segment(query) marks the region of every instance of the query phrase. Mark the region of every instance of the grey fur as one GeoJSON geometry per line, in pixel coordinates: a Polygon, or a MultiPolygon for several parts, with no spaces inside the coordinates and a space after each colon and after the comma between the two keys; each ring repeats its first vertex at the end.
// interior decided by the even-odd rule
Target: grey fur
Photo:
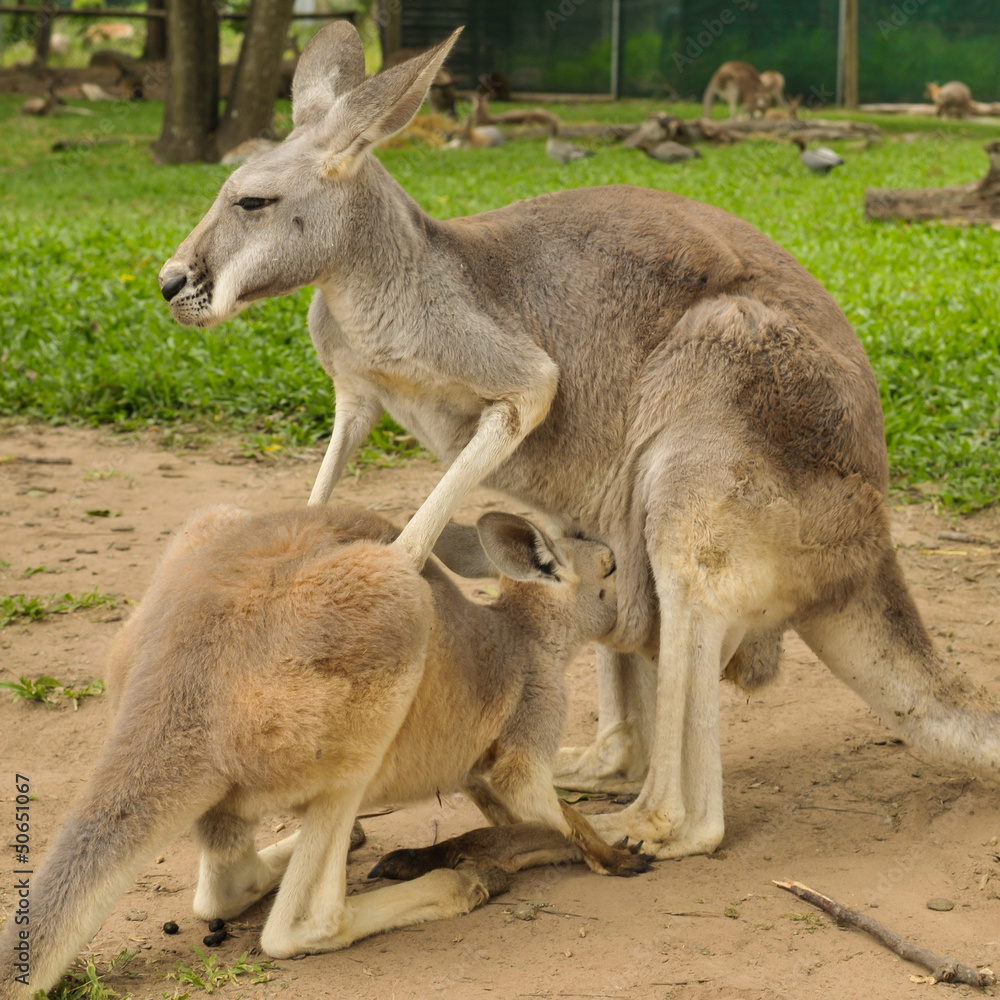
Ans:
{"type": "MultiPolygon", "coordinates": [[[[226,319],[253,299],[314,283],[309,333],[336,390],[335,430],[310,500],[324,503],[356,448],[385,408],[450,467],[399,539],[419,563],[469,489],[481,481],[557,518],[567,532],[581,530],[612,545],[619,567],[619,618],[599,661],[600,731],[593,747],[561,753],[556,780],[572,787],[640,790],[634,805],[598,821],[609,840],[629,834],[666,857],[714,850],[724,836],[716,683],[735,656],[730,676],[751,686],[774,674],[782,632],[795,627],[834,672],[862,694],[883,720],[932,754],[995,777],[1000,771],[1000,724],[991,700],[961,694],[935,653],[899,572],[889,532],[886,498],[888,467],[878,388],[861,344],[836,303],[789,253],[729,213],[664,192],[622,187],[562,191],[468,218],[442,222],[426,216],[365,148],[422,98],[451,41],[397,69],[391,87],[375,78],[333,100],[322,122],[295,130],[281,148],[230,176],[212,209],[162,269],[161,283],[188,289],[170,300],[178,321],[205,326],[226,319]],[[233,206],[241,196],[281,197],[267,208],[247,212],[233,206]]],[[[312,44],[332,68],[340,57],[322,32],[312,44]]]]}

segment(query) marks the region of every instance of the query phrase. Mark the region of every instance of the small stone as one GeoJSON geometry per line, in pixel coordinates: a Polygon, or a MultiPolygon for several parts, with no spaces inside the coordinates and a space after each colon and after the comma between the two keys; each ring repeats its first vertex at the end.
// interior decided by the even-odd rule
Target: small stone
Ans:
{"type": "Polygon", "coordinates": [[[927,908],[937,911],[949,911],[953,909],[955,905],[953,901],[940,897],[931,899],[927,903],[927,908]]]}
{"type": "Polygon", "coordinates": [[[224,928],[216,932],[208,935],[203,938],[203,944],[208,947],[213,947],[222,943],[228,936],[227,932],[224,928]]]}
{"type": "Polygon", "coordinates": [[[134,909],[127,914],[126,919],[130,921],[143,921],[147,919],[148,915],[146,911],[134,909]]]}
{"type": "Polygon", "coordinates": [[[165,856],[161,855],[160,855],[156,857],[155,862],[156,864],[160,864],[164,863],[165,859],[165,856]]]}
{"type": "Polygon", "coordinates": [[[225,926],[225,920],[221,918],[215,918],[209,923],[208,927],[209,931],[214,933],[222,930],[225,926]]]}
{"type": "Polygon", "coordinates": [[[122,532],[126,533],[135,531],[134,526],[126,524],[120,525],[112,525],[110,530],[113,532],[122,532]]]}
{"type": "Polygon", "coordinates": [[[179,927],[177,923],[173,921],[168,921],[163,924],[162,930],[165,934],[172,935],[179,933],[179,927]]]}

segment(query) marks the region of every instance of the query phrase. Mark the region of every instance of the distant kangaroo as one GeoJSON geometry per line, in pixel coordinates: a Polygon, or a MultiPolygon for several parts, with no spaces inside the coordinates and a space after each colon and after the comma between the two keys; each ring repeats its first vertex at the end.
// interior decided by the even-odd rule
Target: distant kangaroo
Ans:
{"type": "Polygon", "coordinates": [[[970,88],[965,84],[959,81],[951,81],[939,86],[936,82],[928,83],[924,96],[929,97],[936,106],[938,116],[955,117],[961,118],[976,112],[970,88]]]}
{"type": "Polygon", "coordinates": [[[709,81],[703,96],[702,118],[710,118],[713,100],[716,95],[729,103],[730,118],[735,118],[740,107],[749,116],[763,114],[779,97],[772,91],[776,86],[783,96],[784,77],[775,71],[768,71],[768,83],[764,82],[761,74],[750,64],[738,61],[727,61],[718,68],[709,81]]]}
{"type": "Polygon", "coordinates": [[[626,875],[648,870],[649,858],[634,847],[610,847],[553,791],[551,769],[565,715],[564,668],[586,641],[606,635],[616,621],[614,557],[604,544],[578,539],[552,540],[524,519],[493,511],[479,520],[480,547],[473,528],[442,537],[442,551],[452,564],[483,573],[490,561],[504,573],[496,601],[488,607],[468,601],[433,562],[420,574],[409,555],[392,542],[398,530],[379,516],[350,508],[316,507],[256,518],[235,507],[215,507],[193,518],[167,551],[139,608],[119,635],[112,653],[113,689],[121,691],[117,719],[90,781],[32,881],[27,939],[10,917],[0,938],[0,999],[19,1000],[51,987],[152,855],[192,825],[202,853],[194,910],[202,918],[233,917],[281,883],[261,937],[262,949],[275,958],[337,949],[379,931],[468,912],[510,882],[487,865],[433,872],[417,882],[345,898],[345,866],[351,827],[360,808],[414,800],[462,787],[494,824],[534,821],[536,825],[462,839],[503,853],[483,860],[510,869],[581,855],[597,871],[626,875]],[[303,814],[302,831],[258,852],[253,844],[260,817],[287,809],[303,814]],[[26,941],[27,963],[19,967],[18,941],[26,941]]]}
{"type": "Polygon", "coordinates": [[[450,467],[400,535],[400,545],[425,553],[469,489],[480,481],[612,546],[618,564],[618,623],[599,655],[600,725],[594,745],[560,754],[555,777],[565,787],[640,791],[636,801],[619,812],[591,818],[610,842],[628,834],[663,858],[714,850],[724,833],[717,685],[721,674],[751,688],[775,675],[783,632],[794,627],[830,669],[864,697],[883,720],[927,753],[984,774],[1000,777],[1000,714],[947,673],[934,651],[901,575],[890,537],[887,502],[888,466],[878,388],[862,346],[840,309],[794,257],[746,223],[719,209],[661,191],[619,186],[561,191],[467,218],[439,221],[423,213],[369,151],[374,143],[404,126],[419,107],[454,38],[407,63],[365,81],[361,42],[348,24],[325,27],[305,48],[295,80],[292,133],[282,146],[229,176],[213,206],[160,272],[161,289],[179,322],[206,327],[232,317],[252,301],[314,284],[309,333],[337,394],[333,434],[310,500],[325,503],[353,452],[386,409],[450,467]]]}
{"type": "Polygon", "coordinates": [[[767,70],[760,73],[761,86],[770,96],[772,103],[780,106],[787,111],[791,106],[784,93],[785,83],[784,75],[780,71],[774,70],[767,70]]]}

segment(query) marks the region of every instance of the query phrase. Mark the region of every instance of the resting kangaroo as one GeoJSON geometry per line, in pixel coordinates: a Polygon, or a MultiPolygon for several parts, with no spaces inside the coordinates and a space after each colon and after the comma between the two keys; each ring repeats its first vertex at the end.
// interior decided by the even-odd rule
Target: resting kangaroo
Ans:
{"type": "Polygon", "coordinates": [[[162,290],[179,322],[206,327],[235,315],[253,300],[314,284],[308,329],[337,394],[333,435],[310,500],[325,502],[352,454],[385,408],[450,467],[399,538],[414,553],[426,552],[467,491],[480,480],[611,546],[618,564],[618,622],[599,658],[600,725],[594,746],[560,753],[555,776],[565,787],[640,791],[632,806],[593,820],[611,842],[628,834],[664,858],[714,850],[724,833],[717,686],[721,673],[748,687],[775,674],[783,632],[794,627],[830,669],[864,697],[883,721],[932,755],[995,777],[1000,775],[1000,714],[945,674],[903,581],[890,538],[887,503],[888,466],[878,386],[859,340],[833,299],[791,255],[746,223],[716,208],[661,191],[622,187],[561,191],[467,218],[441,222],[423,213],[369,152],[375,142],[403,126],[417,110],[452,40],[399,67],[365,81],[360,40],[348,25],[335,24],[317,34],[303,52],[293,92],[294,130],[282,146],[229,176],[212,208],[160,272],[162,290]]]}
{"type": "MultiPolygon", "coordinates": [[[[604,544],[577,539],[551,540],[526,520],[494,511],[478,523],[484,550],[505,576],[492,606],[472,604],[433,562],[420,574],[409,555],[392,542],[397,529],[377,515],[349,508],[317,507],[255,518],[235,507],[217,507],[195,516],[164,557],[138,610],[120,633],[112,652],[112,678],[121,698],[117,718],[90,781],[32,883],[27,968],[18,967],[19,926],[10,918],[0,938],[0,999],[26,998],[53,985],[152,855],[193,824],[202,855],[193,909],[200,918],[233,917],[281,883],[260,942],[272,957],[333,950],[378,931],[467,912],[487,899],[494,874],[475,868],[432,872],[417,882],[345,898],[345,866],[351,827],[359,809],[463,787],[493,823],[540,822],[571,842],[529,825],[498,836],[509,867],[567,858],[577,847],[594,870],[626,875],[649,869],[649,858],[634,848],[610,847],[554,793],[550,769],[566,711],[562,671],[583,644],[612,630],[616,618],[614,556],[604,544]],[[303,814],[302,831],[258,852],[253,839],[261,815],[290,809],[303,814]]],[[[487,556],[468,546],[467,531],[451,549],[480,575],[487,556]]]]}

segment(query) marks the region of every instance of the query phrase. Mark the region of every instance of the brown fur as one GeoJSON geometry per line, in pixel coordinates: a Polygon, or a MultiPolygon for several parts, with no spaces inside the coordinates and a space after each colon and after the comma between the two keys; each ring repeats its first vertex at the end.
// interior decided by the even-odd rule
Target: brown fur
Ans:
{"type": "MultiPolygon", "coordinates": [[[[315,35],[300,62],[293,110],[297,130],[279,149],[229,176],[211,209],[160,272],[165,295],[180,322],[205,326],[227,319],[254,298],[316,284],[308,325],[321,362],[333,379],[337,401],[333,436],[309,500],[325,503],[353,452],[386,409],[450,467],[398,539],[419,561],[471,487],[482,481],[611,546],[618,562],[618,624],[599,654],[600,727],[594,745],[562,751],[555,772],[562,787],[639,792],[634,805],[595,820],[609,842],[628,834],[666,857],[714,850],[724,835],[717,685],[722,672],[749,686],[774,675],[782,633],[795,627],[835,673],[862,693],[882,719],[933,755],[985,775],[1000,776],[1000,715],[936,697],[945,668],[933,651],[896,565],[886,514],[888,464],[878,386],[861,344],[841,310],[792,255],[730,213],[665,192],[619,186],[559,191],[465,218],[442,221],[426,216],[366,150],[415,114],[454,38],[377,82],[346,71],[361,54],[356,33],[332,26],[315,35]],[[257,214],[237,207],[243,196],[279,199],[257,214]],[[345,168],[333,177],[324,169],[331,160],[345,168]],[[298,217],[304,233],[289,241],[298,217]]],[[[735,78],[756,86],[760,75],[744,64],[735,78]]]]}
{"type": "MultiPolygon", "coordinates": [[[[376,514],[327,506],[253,518],[237,508],[221,507],[196,515],[166,553],[142,602],[113,645],[110,677],[119,699],[116,721],[86,789],[31,884],[30,983],[18,982],[14,946],[19,929],[11,920],[0,937],[0,999],[13,1000],[50,987],[151,854],[192,824],[203,853],[194,909],[201,918],[232,917],[281,882],[279,893],[261,938],[264,950],[277,957],[346,946],[361,936],[396,926],[466,912],[505,883],[490,873],[504,858],[475,869],[430,874],[414,885],[344,900],[343,867],[356,811],[464,787],[492,822],[547,824],[545,837],[519,827],[503,842],[538,859],[583,857],[597,871],[626,875],[647,869],[649,860],[634,849],[610,847],[555,798],[550,769],[565,711],[562,670],[585,640],[606,634],[616,622],[613,556],[602,544],[570,539],[553,542],[526,521],[509,515],[487,514],[479,528],[490,557],[518,578],[501,580],[499,597],[491,607],[468,602],[435,563],[418,572],[409,556],[392,542],[398,530],[376,514]],[[290,809],[303,815],[302,832],[258,853],[252,843],[258,820],[265,814],[290,809]]],[[[462,545],[441,544],[451,562],[483,568],[484,553],[472,551],[469,530],[455,529],[462,545]]]]}
{"type": "Polygon", "coordinates": [[[930,98],[937,108],[937,116],[942,117],[956,117],[960,118],[975,113],[975,108],[970,88],[965,84],[959,81],[951,81],[940,86],[935,82],[928,83],[924,96],[930,98]]]}
{"type": "Polygon", "coordinates": [[[736,118],[737,109],[742,108],[744,114],[751,116],[762,114],[777,98],[775,88],[783,92],[784,78],[775,71],[769,71],[768,83],[764,82],[760,73],[750,64],[738,61],[729,61],[722,64],[713,75],[706,88],[703,98],[702,117],[707,119],[711,117],[711,106],[715,95],[729,102],[730,118],[736,118]]]}

